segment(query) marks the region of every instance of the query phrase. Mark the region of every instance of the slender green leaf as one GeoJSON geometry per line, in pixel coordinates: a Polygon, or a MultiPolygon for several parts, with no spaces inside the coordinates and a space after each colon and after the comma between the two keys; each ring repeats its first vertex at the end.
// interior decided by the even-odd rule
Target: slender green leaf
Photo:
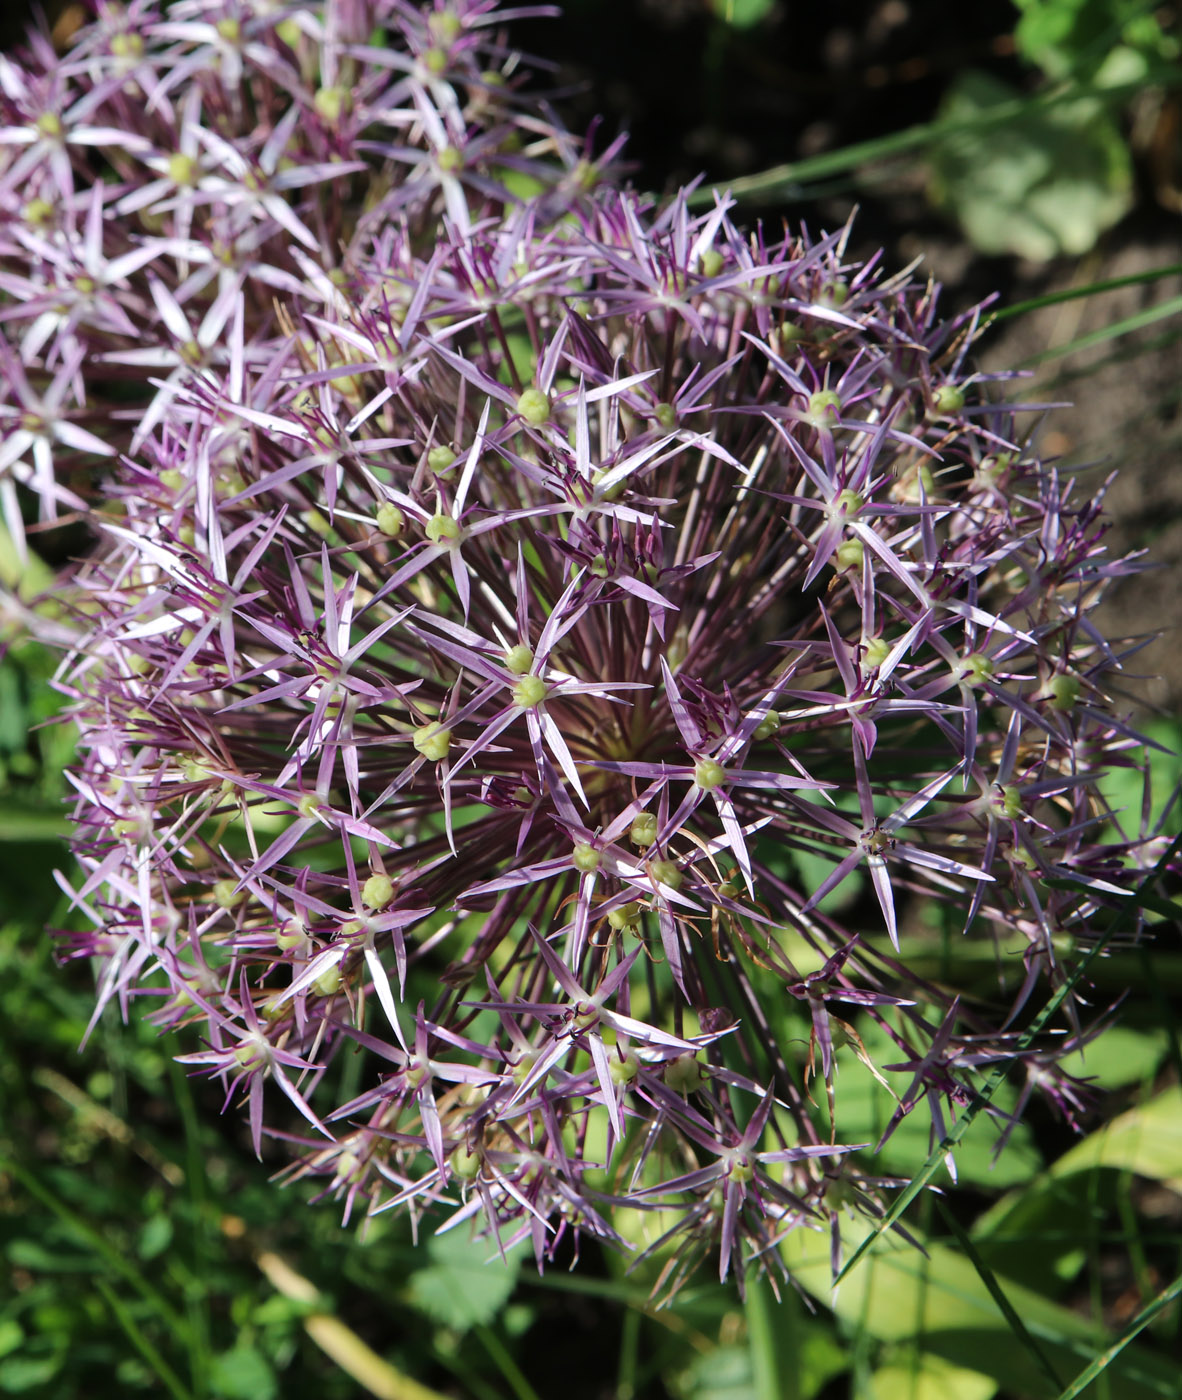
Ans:
{"type": "Polygon", "coordinates": [[[941,1199],[936,1200],[942,1218],[955,1235],[961,1248],[976,1270],[982,1282],[1002,1313],[1013,1334],[1027,1350],[1045,1374],[1055,1386],[1062,1388],[1062,1381],[1041,1347],[1031,1334],[1008,1297],[1003,1287],[953,1213],[941,1199]]]}
{"type": "Polygon", "coordinates": [[[176,1400],[192,1400],[192,1394],[168,1364],[155,1346],[138,1325],[129,1310],[111,1287],[100,1278],[95,1283],[119,1325],[155,1375],[176,1400]]]}
{"type": "MultiPolygon", "coordinates": [[[[1007,1321],[970,1260],[947,1246],[926,1242],[926,1254],[905,1242],[884,1241],[859,1270],[834,1288],[826,1233],[797,1229],[782,1244],[782,1255],[797,1284],[836,1312],[845,1326],[880,1343],[919,1344],[924,1352],[994,1379],[1005,1394],[1049,1400],[1059,1392],[1026,1348],[1016,1345],[1007,1321]]],[[[1093,1321],[1015,1281],[1000,1278],[1001,1288],[1056,1372],[1068,1375],[1111,1344],[1110,1335],[1093,1321]]],[[[1177,1367],[1172,1361],[1134,1347],[1119,1358],[1114,1375],[1119,1376],[1119,1400],[1177,1399],[1177,1367]]],[[[861,1231],[873,1238],[869,1222],[846,1221],[842,1230],[848,1240],[861,1231]]]]}
{"type": "Polygon", "coordinates": [[[1149,283],[1182,273],[1182,263],[1173,263],[1135,274],[1092,282],[1081,286],[1062,289],[1018,302],[1008,304],[992,312],[990,318],[991,323],[997,323],[1041,309],[1075,300],[1088,298],[1125,287],[1149,283]]]}
{"type": "Polygon", "coordinates": [[[1097,330],[1077,337],[1065,345],[1051,347],[1023,360],[1019,367],[1028,367],[1068,356],[1147,327],[1182,312],[1182,296],[1170,299],[1155,306],[1121,319],[1097,330]]]}
{"type": "Polygon", "coordinates": [[[74,1236],[100,1256],[108,1269],[131,1284],[172,1333],[188,1345],[188,1327],[184,1318],[145,1276],[105,1239],[103,1235],[69,1207],[34,1175],[14,1160],[0,1153],[0,1166],[64,1223],[74,1236]]]}
{"type": "MultiPolygon", "coordinates": [[[[1105,88],[1072,83],[1032,97],[1023,97],[962,120],[934,120],[797,161],[788,162],[720,186],[704,186],[691,193],[690,206],[709,206],[724,188],[739,201],[798,195],[806,182],[826,178],[884,160],[924,150],[940,140],[964,134],[996,130],[1033,111],[1044,111],[1086,98],[1120,102],[1144,90],[1140,82],[1105,88]]],[[[1182,86],[1182,68],[1164,74],[1163,86],[1182,86]]]]}
{"type": "Polygon", "coordinates": [[[1112,1365],[1131,1341],[1162,1312],[1182,1295],[1182,1275],[1180,1275],[1133,1319],[1119,1338],[1100,1355],[1093,1360],[1059,1396],[1057,1400],[1074,1400],[1112,1365]]]}

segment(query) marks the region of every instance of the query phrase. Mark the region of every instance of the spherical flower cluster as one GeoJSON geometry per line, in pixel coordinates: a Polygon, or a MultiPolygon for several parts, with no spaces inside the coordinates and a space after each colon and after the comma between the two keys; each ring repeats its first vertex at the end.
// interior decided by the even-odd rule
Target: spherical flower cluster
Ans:
{"type": "Polygon", "coordinates": [[[821,237],[743,232],[723,197],[702,213],[633,194],[517,86],[522,67],[492,0],[333,0],[277,6],[236,0],[106,1],[61,57],[42,39],[0,68],[1,503],[20,542],[24,496],[90,517],[99,543],[72,579],[79,634],[59,676],[79,729],[73,903],[90,928],[67,946],[99,963],[98,1008],[139,1004],[202,1047],[183,1057],[245,1107],[256,1151],[269,1135],[296,1144],[295,1175],[317,1177],[350,1215],[396,1208],[530,1242],[540,1264],[581,1236],[666,1253],[673,1281],[709,1250],[727,1270],[780,1267],[776,1242],[795,1228],[840,1231],[840,1204],[882,1212],[873,1146],[843,1136],[840,1056],[868,1054],[853,1021],[883,1030],[907,1085],[886,1133],[919,1112],[939,1143],[987,1063],[1074,1114],[1080,1087],[1056,1063],[1087,1035],[1070,996],[1056,1036],[1018,1043],[1037,988],[1054,989],[1162,844],[1141,828],[1102,842],[1097,775],[1139,751],[1105,689],[1120,660],[1089,619],[1107,579],[1128,566],[1105,556],[1099,501],[1039,461],[1000,393],[968,360],[981,309],[941,321],[934,286],[850,260],[847,230],[821,237]],[[908,965],[909,926],[929,907],[957,939],[998,948],[1000,974],[991,1002],[957,996],[954,949],[938,982],[908,965]],[[804,1038],[782,1037],[785,1007],[800,1008],[804,1038]]]}

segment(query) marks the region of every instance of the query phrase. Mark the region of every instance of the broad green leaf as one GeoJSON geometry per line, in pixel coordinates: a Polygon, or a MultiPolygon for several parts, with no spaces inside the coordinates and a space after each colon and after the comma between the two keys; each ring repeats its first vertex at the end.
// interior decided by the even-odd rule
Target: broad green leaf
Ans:
{"type": "Polygon", "coordinates": [[[22,1394],[48,1384],[62,1367],[62,1356],[46,1358],[28,1358],[14,1355],[0,1362],[0,1393],[7,1395],[22,1394]]]}
{"type": "Polygon", "coordinates": [[[0,584],[16,591],[21,600],[28,601],[49,589],[53,582],[53,572],[31,549],[25,562],[20,559],[10,533],[4,523],[0,520],[0,584]]]}
{"type": "Polygon", "coordinates": [[[897,1362],[879,1368],[872,1375],[872,1392],[875,1400],[991,1400],[999,1386],[993,1378],[951,1363],[937,1356],[921,1353],[911,1363],[897,1362]]]}
{"type": "Polygon", "coordinates": [[[1014,0],[1022,14],[1013,34],[1018,53],[1040,67],[1051,78],[1100,76],[1114,66],[1125,68],[1133,60],[1144,78],[1152,60],[1163,61],[1177,55],[1176,43],[1166,36],[1152,13],[1153,6],[1138,0],[1014,0]]]}
{"type": "Polygon", "coordinates": [[[1076,1277],[1086,1261],[1086,1238],[1089,1219],[1095,1214],[1098,1225],[1111,1193],[1104,1182],[1096,1183],[1081,1175],[1059,1179],[1045,1175],[1030,1185],[1010,1192],[976,1220],[972,1233],[978,1250],[992,1269],[1022,1280],[1029,1287],[1054,1298],[1076,1277]]]}
{"type": "MultiPolygon", "coordinates": [[[[750,1347],[736,1344],[720,1346],[694,1358],[683,1372],[671,1381],[678,1400],[751,1400],[753,1377],[750,1347]]],[[[792,1326],[792,1352],[796,1393],[803,1400],[812,1400],[832,1379],[848,1369],[850,1362],[848,1353],[828,1329],[796,1320],[792,1326]]]]}
{"type": "MultiPolygon", "coordinates": [[[[953,1153],[958,1181],[1001,1189],[1029,1180],[1041,1170],[1042,1162],[1026,1124],[1017,1124],[1002,1154],[994,1155],[1000,1130],[984,1123],[958,1143],[953,1153]]],[[[869,1142],[872,1147],[879,1141],[897,1106],[896,1100],[878,1083],[849,1047],[838,1051],[837,1086],[837,1129],[840,1142],[869,1142]]],[[[880,1152],[873,1157],[874,1169],[881,1173],[911,1175],[925,1161],[931,1149],[932,1120],[926,1102],[921,1102],[902,1120],[880,1152]]],[[[902,1057],[899,1048],[865,1017],[857,1024],[870,1057],[879,1065],[898,1063],[902,1057]]],[[[899,1095],[911,1085],[912,1073],[894,1071],[884,1076],[899,1095]]],[[[1014,1090],[1006,1084],[995,1095],[994,1103],[1003,1111],[1014,1103],[1014,1090]]],[[[947,1168],[941,1168],[940,1177],[947,1180],[947,1168]]]]}
{"type": "Polygon", "coordinates": [[[1145,1081],[1155,1071],[1167,1049],[1169,1035],[1162,1029],[1142,1031],[1116,1024],[1105,1031],[1083,1050],[1077,1051],[1060,1061],[1060,1067],[1070,1075],[1088,1080],[1098,1088],[1112,1089],[1145,1081]]]}
{"type": "MultiPolygon", "coordinates": [[[[1133,185],[1130,156],[1118,126],[1097,98],[1085,97],[1044,110],[1032,107],[993,131],[976,133],[966,130],[937,143],[931,153],[931,192],[937,203],[954,212],[966,235],[979,250],[991,254],[1012,253],[1039,261],[1064,254],[1079,255],[1091,249],[1100,233],[1118,221],[1132,205],[1133,185]]],[[[988,74],[970,71],[958,78],[942,107],[942,119],[954,125],[1013,103],[1016,90],[988,74]]]]}
{"type": "MultiPolygon", "coordinates": [[[[849,1275],[896,1224],[914,1201],[924,1192],[941,1167],[947,1152],[963,1139],[978,1117],[984,1112],[1003,1085],[1007,1066],[1003,1063],[995,1067],[973,1101],[949,1130],[945,1141],[939,1144],[896,1196],[881,1218],[868,1229],[839,1272],[839,1280],[849,1275]]],[[[1061,984],[1019,1038],[1016,1049],[1020,1052],[1033,1045],[1080,980],[1086,976],[1107,945],[1109,936],[1119,931],[1126,922],[1128,915],[1119,909],[1111,914],[1103,927],[1098,930],[1091,948],[1061,984]]],[[[1137,898],[1159,878],[1182,847],[1181,834],[1163,850],[1153,868],[1144,875],[1136,891],[1137,898]]]]}
{"type": "Polygon", "coordinates": [[[675,1392],[681,1400],[748,1400],[752,1393],[753,1373],[751,1356],[746,1346],[731,1345],[718,1347],[694,1359],[688,1368],[675,1382],[675,1392]]]}
{"type": "Polygon", "coordinates": [[[1072,1148],[1052,1165],[1050,1172],[1053,1177],[1061,1177],[1096,1167],[1108,1167],[1132,1172],[1157,1180],[1182,1179],[1182,1086],[1173,1086],[1147,1103],[1126,1112],[1072,1148]]]}
{"type": "MultiPolygon", "coordinates": [[[[833,1292],[827,1234],[798,1228],[785,1241],[781,1250],[796,1282],[821,1302],[832,1307],[842,1321],[881,1342],[907,1343],[921,1338],[924,1352],[993,1379],[1005,1393],[1040,1398],[1054,1396],[1048,1379],[1033,1357],[1019,1345],[969,1259],[940,1244],[927,1244],[927,1257],[907,1242],[881,1239],[833,1292]]],[[[1089,1320],[1011,1280],[1000,1279],[1007,1296],[1058,1375],[1072,1376],[1104,1350],[1112,1338],[1089,1320]]],[[[1113,1376],[1119,1376],[1119,1400],[1145,1400],[1177,1396],[1177,1367],[1132,1347],[1113,1363],[1113,1376]]],[[[847,1253],[871,1231],[866,1221],[844,1219],[843,1240],[847,1253]]]]}
{"type": "MultiPolygon", "coordinates": [[[[1150,779],[1151,794],[1149,822],[1152,827],[1160,820],[1167,803],[1182,779],[1182,732],[1177,722],[1155,719],[1141,727],[1141,733],[1163,747],[1146,750],[1150,779]]],[[[1140,820],[1144,791],[1144,776],[1141,769],[1118,767],[1110,770],[1100,781],[1100,791],[1111,809],[1117,814],[1127,833],[1136,832],[1140,820]]],[[[1173,836],[1182,826],[1182,804],[1175,803],[1170,814],[1168,832],[1173,836]]]]}
{"type": "Polygon", "coordinates": [[[470,1240],[457,1232],[431,1238],[427,1247],[430,1263],[415,1272],[410,1281],[410,1301],[435,1321],[460,1331],[491,1322],[512,1293],[520,1262],[519,1256],[511,1254],[507,1264],[494,1252],[491,1258],[489,1242],[470,1240]]]}
{"type": "Polygon", "coordinates": [[[272,1400],[279,1393],[276,1377],[266,1358],[254,1347],[241,1345],[214,1358],[210,1376],[210,1387],[213,1394],[224,1400],[272,1400]]]}

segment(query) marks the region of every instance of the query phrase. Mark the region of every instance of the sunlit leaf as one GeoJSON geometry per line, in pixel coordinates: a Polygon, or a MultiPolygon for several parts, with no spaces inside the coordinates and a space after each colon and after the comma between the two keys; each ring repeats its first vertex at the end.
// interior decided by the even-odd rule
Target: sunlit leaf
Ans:
{"type": "Polygon", "coordinates": [[[1073,1147],[1051,1167],[1051,1175],[1059,1177],[1097,1167],[1111,1167],[1159,1180],[1182,1178],[1182,1087],[1173,1086],[1149,1102],[1126,1112],[1073,1147]]]}
{"type": "Polygon", "coordinates": [[[507,1267],[495,1253],[491,1259],[488,1241],[473,1241],[458,1232],[431,1239],[427,1247],[430,1263],[413,1274],[410,1283],[410,1298],[414,1305],[434,1320],[460,1331],[491,1322],[511,1294],[519,1266],[519,1256],[510,1256],[507,1267]]]}
{"type": "MultiPolygon", "coordinates": [[[[1084,98],[1046,110],[1031,108],[997,130],[976,134],[968,130],[938,143],[931,154],[932,196],[956,215],[966,235],[980,251],[991,254],[1014,253],[1037,261],[1090,250],[1100,233],[1120,219],[1131,206],[1133,193],[1131,160],[1118,125],[1095,98],[1084,98]]],[[[970,71],[961,75],[946,98],[942,115],[955,124],[1012,102],[1017,93],[992,75],[970,71]]]]}

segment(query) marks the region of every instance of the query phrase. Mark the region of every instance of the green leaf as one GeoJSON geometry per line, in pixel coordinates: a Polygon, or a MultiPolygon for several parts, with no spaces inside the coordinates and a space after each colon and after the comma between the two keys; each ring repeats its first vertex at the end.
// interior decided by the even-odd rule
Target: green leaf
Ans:
{"type": "Polygon", "coordinates": [[[1110,1367],[1119,1355],[1140,1332],[1182,1295],[1182,1276],[1179,1276],[1134,1318],[1117,1339],[1102,1355],[1095,1358],[1060,1395],[1059,1400],[1073,1400],[1084,1392],[1098,1377],[1110,1367]]]}
{"type": "MultiPolygon", "coordinates": [[[[907,1343],[920,1338],[925,1353],[992,1379],[1007,1394],[1042,1398],[1056,1395],[1038,1362],[1016,1340],[970,1260],[946,1246],[928,1242],[926,1256],[909,1243],[881,1239],[834,1291],[827,1234],[798,1228],[785,1240],[781,1251],[796,1283],[833,1310],[846,1325],[881,1342],[907,1343]]],[[[1091,1321],[1009,1279],[1001,1279],[1006,1295],[1058,1375],[1071,1375],[1109,1345],[1110,1336],[1091,1321]]],[[[1143,1400],[1176,1396],[1177,1368],[1168,1361],[1141,1351],[1128,1351],[1114,1363],[1114,1374],[1120,1376],[1119,1400],[1143,1400]]],[[[847,1249],[871,1231],[867,1222],[843,1220],[843,1236],[847,1249]]]]}
{"type": "MultiPolygon", "coordinates": [[[[1149,826],[1154,826],[1162,818],[1165,806],[1182,780],[1182,735],[1177,722],[1155,718],[1142,726],[1141,733],[1160,747],[1146,749],[1150,780],[1149,826]]],[[[1114,767],[1102,778],[1099,785],[1104,800],[1119,817],[1126,830],[1135,830],[1140,819],[1144,790],[1144,773],[1140,767],[1114,767]]],[[[1168,834],[1173,835],[1182,827],[1182,806],[1176,802],[1169,816],[1168,834]]]]}
{"type": "Polygon", "coordinates": [[[56,810],[49,811],[20,803],[8,796],[0,807],[0,841],[16,843],[26,843],[64,839],[71,830],[71,823],[56,810]]]}
{"type": "MultiPolygon", "coordinates": [[[[1048,306],[1057,305],[1070,301],[1088,298],[1123,287],[1150,283],[1182,273],[1182,264],[1174,263],[1159,266],[1146,271],[1115,278],[1110,278],[1057,290],[1018,302],[1010,303],[990,313],[990,325],[1048,306]]],[[[1177,724],[1169,724],[1170,729],[1177,735],[1177,724]]],[[[1160,724],[1165,728],[1165,721],[1155,721],[1160,724]]]]}
{"type": "Polygon", "coordinates": [[[1182,313],[1182,297],[1174,297],[1075,338],[1065,344],[1048,348],[1019,362],[1014,368],[1025,368],[1068,356],[1153,325],[1182,313]]]}
{"type": "Polygon", "coordinates": [[[1173,1086],[1149,1102],[1123,1114],[1073,1147],[1050,1168],[1052,1177],[1060,1177],[1097,1167],[1108,1167],[1131,1172],[1157,1180],[1182,1179],[1182,1086],[1173,1086]]]}
{"type": "MultiPolygon", "coordinates": [[[[962,1140],[980,1113],[985,1110],[1002,1085],[1007,1069],[1001,1063],[995,1068],[982,1088],[950,1129],[944,1142],[937,1145],[923,1165],[899,1193],[877,1224],[868,1231],[840,1272],[838,1282],[850,1274],[872,1247],[899,1221],[910,1205],[926,1188],[940,1168],[947,1151],[962,1140]]],[[[1110,916],[1088,952],[1058,987],[1043,1008],[1019,1038],[1017,1048],[1019,1053],[1034,1043],[1081,979],[1086,975],[1108,945],[1108,939],[1125,925],[1128,914],[1118,908],[1110,916]]],[[[1163,851],[1152,869],[1145,874],[1137,888],[1134,899],[1138,898],[1161,876],[1182,846],[1182,834],[1163,851]]]]}
{"type": "Polygon", "coordinates": [[[214,1358],[210,1373],[210,1387],[213,1394],[225,1400],[273,1400],[278,1394],[278,1386],[273,1370],[265,1357],[254,1347],[241,1345],[214,1358]]]}
{"type": "Polygon", "coordinates": [[[66,1249],[51,1249],[37,1241],[26,1238],[16,1238],[9,1242],[6,1252],[9,1263],[16,1267],[37,1273],[64,1273],[91,1272],[100,1267],[99,1260],[92,1254],[66,1249]]]}
{"type": "Polygon", "coordinates": [[[1018,54],[1037,65],[1052,78],[1089,77],[1112,67],[1115,60],[1127,62],[1125,56],[1137,60],[1143,75],[1152,60],[1167,60],[1175,50],[1144,0],[1014,0],[1022,14],[1013,35],[1018,54]]]}
{"type": "Polygon", "coordinates": [[[875,1400],[991,1400],[998,1388],[997,1382],[990,1377],[954,1364],[937,1356],[921,1353],[910,1363],[892,1363],[873,1372],[872,1392],[875,1400]]]}
{"type": "MultiPolygon", "coordinates": [[[[1097,98],[1084,97],[1050,108],[1031,107],[992,131],[964,130],[937,143],[930,154],[933,198],[956,215],[966,235],[979,250],[989,254],[1013,253],[1039,261],[1063,254],[1079,255],[1091,249],[1100,233],[1118,221],[1133,204],[1132,162],[1118,126],[1097,98]]],[[[940,116],[949,123],[961,124],[1014,102],[1017,91],[990,75],[972,71],[961,75],[946,98],[940,116]]]]}
{"type": "Polygon", "coordinates": [[[147,1220],[140,1232],[138,1250],[141,1259],[151,1259],[156,1257],[167,1249],[173,1238],[173,1227],[171,1219],[161,1212],[147,1220]]]}
{"type": "Polygon", "coordinates": [[[712,7],[716,15],[733,28],[740,29],[752,28],[766,18],[774,8],[775,0],[712,0],[712,7]]]}
{"type": "Polygon", "coordinates": [[[0,521],[0,584],[16,591],[22,601],[28,601],[51,588],[53,581],[53,573],[49,566],[30,550],[26,561],[21,561],[10,533],[4,523],[0,521]]]}
{"type": "MultiPolygon", "coordinates": [[[[994,1151],[1000,1128],[982,1126],[959,1142],[953,1153],[959,1182],[1002,1189],[1028,1180],[1042,1169],[1042,1161],[1026,1123],[1016,1124],[1004,1152],[996,1156],[994,1151]]],[[[837,1129],[840,1141],[877,1143],[897,1106],[897,1101],[878,1083],[851,1049],[838,1049],[837,1129]]],[[[925,1162],[931,1148],[931,1116],[922,1102],[904,1118],[875,1158],[875,1169],[910,1177],[925,1162]]],[[[863,1017],[857,1026],[869,1055],[879,1065],[898,1061],[899,1049],[876,1024],[863,1017]]],[[[905,1091],[913,1076],[910,1072],[888,1072],[886,1077],[898,1094],[905,1091]]],[[[995,1095],[996,1106],[1003,1111],[1012,1106],[1017,1092],[1006,1084],[995,1095]]]]}
{"type": "Polygon", "coordinates": [[[62,1357],[37,1359],[14,1356],[0,1362],[0,1394],[20,1394],[46,1384],[61,1370],[62,1357]]]}
{"type": "Polygon", "coordinates": [[[6,1356],[21,1346],[25,1339],[25,1334],[19,1323],[13,1318],[1,1318],[0,1323],[0,1356],[6,1356]]]}
{"type": "Polygon", "coordinates": [[[688,1368],[676,1381],[676,1394],[684,1400],[750,1400],[752,1393],[753,1374],[751,1357],[746,1346],[729,1345],[718,1347],[695,1358],[688,1368]]]}
{"type": "Polygon", "coordinates": [[[1060,1069],[1073,1076],[1087,1079],[1097,1087],[1108,1090],[1142,1082],[1154,1073],[1167,1050],[1168,1036],[1164,1030],[1142,1031],[1119,1025],[1109,1028],[1083,1050],[1077,1051],[1060,1061],[1060,1069]]]}
{"type": "Polygon", "coordinates": [[[410,1283],[410,1301],[434,1321],[460,1331],[491,1322],[511,1295],[520,1265],[519,1256],[511,1255],[506,1262],[494,1253],[490,1259],[490,1244],[485,1240],[474,1241],[454,1232],[430,1239],[426,1250],[432,1262],[412,1275],[410,1283]]]}

